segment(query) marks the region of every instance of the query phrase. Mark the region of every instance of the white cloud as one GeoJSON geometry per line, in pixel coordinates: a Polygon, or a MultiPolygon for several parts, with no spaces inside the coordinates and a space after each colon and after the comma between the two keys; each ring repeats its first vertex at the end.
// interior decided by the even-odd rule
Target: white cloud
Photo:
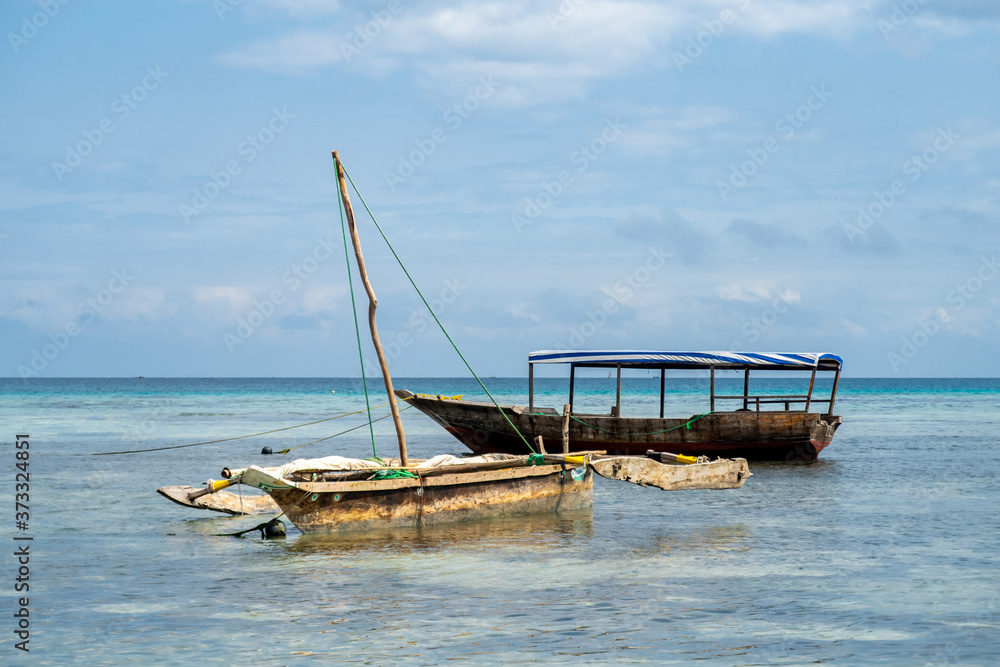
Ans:
{"type": "Polygon", "coordinates": [[[764,300],[783,301],[788,304],[797,305],[801,303],[801,295],[799,291],[794,289],[779,290],[764,282],[741,283],[715,286],[714,292],[717,297],[726,301],[742,301],[751,303],[764,300]]]}
{"type": "Polygon", "coordinates": [[[161,319],[165,316],[173,314],[173,309],[166,306],[166,300],[163,290],[143,288],[128,286],[116,300],[114,308],[110,310],[109,316],[119,320],[128,321],[139,319],[161,319]]]}
{"type": "Polygon", "coordinates": [[[772,36],[788,33],[806,33],[830,36],[843,36],[855,30],[863,21],[867,24],[871,23],[868,13],[870,2],[858,0],[850,1],[839,0],[823,2],[809,1],[805,2],[790,0],[774,0],[770,2],[753,2],[746,11],[746,18],[734,24],[737,29],[746,29],[763,36],[772,36]]]}
{"type": "Polygon", "coordinates": [[[789,289],[778,293],[778,298],[790,304],[797,305],[801,303],[801,296],[799,290],[789,289]]]}
{"type": "MultiPolygon", "coordinates": [[[[583,96],[592,81],[626,74],[644,67],[670,68],[671,55],[714,25],[721,26],[720,17],[725,10],[735,17],[709,37],[720,40],[739,34],[765,39],[792,33],[841,38],[861,32],[876,32],[878,17],[893,10],[891,4],[874,8],[869,0],[691,0],[666,4],[644,0],[583,0],[573,3],[551,1],[543,4],[515,0],[506,2],[448,2],[427,10],[402,3],[400,11],[377,23],[373,18],[375,9],[340,15],[336,24],[322,29],[299,29],[245,46],[219,57],[222,64],[303,75],[330,66],[351,67],[379,77],[392,70],[412,68],[417,81],[438,92],[456,94],[481,75],[492,75],[508,86],[500,102],[510,105],[525,105],[583,96]],[[370,38],[361,37],[366,25],[371,26],[370,38]]],[[[338,5],[317,0],[258,0],[295,16],[318,16],[335,13],[338,5]]],[[[918,17],[921,25],[952,35],[985,23],[964,17],[941,19],[925,9],[918,17]]]]}
{"type": "Polygon", "coordinates": [[[312,314],[336,311],[338,302],[347,294],[347,288],[339,286],[327,286],[325,287],[316,287],[304,291],[299,302],[306,313],[312,314]]]}
{"type": "Polygon", "coordinates": [[[867,335],[868,333],[867,329],[861,325],[853,322],[843,317],[838,323],[854,338],[859,339],[867,335]]]}
{"type": "Polygon", "coordinates": [[[195,288],[193,293],[196,300],[200,302],[225,301],[232,305],[241,306],[250,301],[250,295],[248,291],[241,288],[229,286],[207,286],[195,288]]]}
{"type": "Polygon", "coordinates": [[[340,45],[344,40],[343,35],[317,32],[299,31],[274,40],[259,42],[249,46],[240,51],[221,56],[220,61],[226,65],[271,71],[282,71],[299,72],[340,62],[343,58],[340,45]]]}
{"type": "Polygon", "coordinates": [[[704,131],[729,123],[733,118],[732,112],[725,107],[708,105],[693,105],[677,109],[648,108],[635,111],[637,119],[619,141],[620,145],[637,155],[666,155],[700,142],[704,140],[704,131]]]}
{"type": "Polygon", "coordinates": [[[733,301],[737,300],[741,301],[752,302],[770,298],[771,292],[767,287],[759,283],[754,284],[744,285],[735,284],[727,285],[720,285],[715,287],[715,294],[720,298],[727,301],[733,301]]]}
{"type": "Polygon", "coordinates": [[[328,15],[338,13],[339,9],[339,0],[250,0],[246,3],[285,12],[295,17],[311,17],[328,15]]]}
{"type": "Polygon", "coordinates": [[[580,95],[590,80],[620,75],[658,54],[683,18],[676,9],[649,2],[617,2],[590,0],[553,28],[547,16],[557,5],[546,8],[524,2],[463,3],[422,13],[406,8],[392,19],[356,55],[344,56],[355,46],[349,38],[356,27],[365,25],[366,16],[358,17],[358,25],[342,23],[321,31],[301,31],[259,42],[220,57],[222,63],[233,66],[302,73],[336,64],[382,74],[386,69],[413,67],[419,81],[437,90],[458,93],[479,76],[491,75],[510,87],[507,102],[521,104],[580,95]]]}
{"type": "Polygon", "coordinates": [[[288,11],[294,15],[318,15],[334,13],[339,10],[339,4],[338,0],[260,0],[263,4],[288,11]]]}

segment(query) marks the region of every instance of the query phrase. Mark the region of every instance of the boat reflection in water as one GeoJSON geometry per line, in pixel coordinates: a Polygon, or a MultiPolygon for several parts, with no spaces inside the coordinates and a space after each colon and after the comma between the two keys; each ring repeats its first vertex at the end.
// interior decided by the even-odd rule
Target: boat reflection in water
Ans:
{"type": "Polygon", "coordinates": [[[532,552],[564,548],[578,542],[587,543],[594,537],[593,508],[589,507],[576,510],[565,510],[555,514],[536,514],[508,518],[429,525],[422,528],[375,528],[359,533],[304,533],[287,547],[293,553],[334,556],[339,555],[377,554],[386,555],[446,551],[457,547],[474,546],[476,550],[532,552]]]}

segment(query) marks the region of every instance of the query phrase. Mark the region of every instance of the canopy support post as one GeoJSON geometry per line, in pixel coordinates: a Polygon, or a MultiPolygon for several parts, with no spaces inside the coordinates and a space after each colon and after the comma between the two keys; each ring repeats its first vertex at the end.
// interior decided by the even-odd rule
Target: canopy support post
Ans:
{"type": "Polygon", "coordinates": [[[574,400],[574,394],[575,374],[576,364],[571,364],[570,373],[569,398],[569,408],[570,412],[572,412],[574,400]]]}
{"type": "Polygon", "coordinates": [[[816,375],[816,367],[812,371],[810,381],[807,397],[804,409],[808,414],[811,402],[811,397],[813,392],[815,379],[816,375]]]}
{"type": "Polygon", "coordinates": [[[616,398],[615,417],[621,417],[621,377],[622,367],[620,363],[616,365],[617,372],[616,389],[616,398]]]}
{"type": "Polygon", "coordinates": [[[745,367],[744,384],[743,408],[744,410],[748,409],[749,375],[750,371],[749,366],[745,367]]]}
{"type": "Polygon", "coordinates": [[[710,411],[713,412],[715,411],[715,366],[711,364],[710,369],[710,411]]]}
{"type": "Polygon", "coordinates": [[[529,374],[528,379],[529,401],[529,413],[533,412],[533,363],[529,361],[529,374]]]}
{"type": "Polygon", "coordinates": [[[838,386],[841,370],[839,367],[836,372],[831,394],[831,398],[829,402],[828,415],[833,415],[833,411],[834,403],[838,386]]]}
{"type": "Polygon", "coordinates": [[[664,404],[665,382],[665,368],[661,368],[660,389],[660,419],[664,418],[664,404]]]}

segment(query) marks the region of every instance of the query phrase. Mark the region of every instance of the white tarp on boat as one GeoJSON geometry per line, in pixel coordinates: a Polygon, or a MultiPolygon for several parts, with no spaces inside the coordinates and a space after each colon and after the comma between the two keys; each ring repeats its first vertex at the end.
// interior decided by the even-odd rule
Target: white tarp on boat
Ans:
{"type": "Polygon", "coordinates": [[[442,454],[422,462],[415,467],[418,469],[426,469],[435,468],[443,466],[481,463],[489,461],[500,460],[506,455],[501,455],[500,459],[493,455],[488,455],[464,458],[448,454],[442,454]]]}
{"type": "MultiPolygon", "coordinates": [[[[307,472],[359,471],[368,470],[375,471],[388,468],[398,468],[401,461],[397,458],[383,459],[382,463],[367,459],[356,459],[338,456],[330,456],[316,459],[300,459],[275,467],[266,467],[252,466],[248,468],[231,470],[231,476],[243,475],[243,483],[259,488],[296,488],[298,483],[286,478],[294,473],[307,472]]],[[[473,457],[460,457],[448,454],[443,454],[421,462],[414,467],[419,470],[454,465],[470,464],[520,458],[514,455],[502,454],[489,454],[473,457]]]]}
{"type": "MultiPolygon", "coordinates": [[[[357,459],[338,456],[329,456],[320,458],[308,459],[298,459],[280,466],[270,467],[251,466],[279,478],[298,472],[313,471],[318,472],[360,470],[376,470],[387,466],[385,464],[365,459],[357,459]]],[[[385,462],[390,465],[399,465],[399,459],[390,459],[385,462]]],[[[233,476],[243,473],[242,469],[231,470],[233,476]]]]}

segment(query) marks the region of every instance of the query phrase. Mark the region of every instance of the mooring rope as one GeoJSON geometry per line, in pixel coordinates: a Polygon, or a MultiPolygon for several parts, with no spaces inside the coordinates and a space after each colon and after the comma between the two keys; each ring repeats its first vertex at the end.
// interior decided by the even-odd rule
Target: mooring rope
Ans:
{"type": "MultiPolygon", "coordinates": [[[[293,450],[327,440],[331,439],[340,435],[362,428],[366,425],[371,426],[372,423],[386,419],[393,415],[390,413],[374,420],[370,420],[367,422],[343,431],[311,442],[280,450],[276,454],[286,454],[293,450]]],[[[408,406],[399,411],[401,412],[411,408],[413,406],[408,406]]]]}
{"type": "Polygon", "coordinates": [[[535,453],[535,449],[528,440],[514,424],[500,406],[475,372],[445,328],[411,276],[390,242],[355,184],[345,168],[344,172],[369,215],[399,265],[439,327],[470,372],[510,426],[514,430],[531,452],[535,453]]]}
{"type": "MultiPolygon", "coordinates": [[[[332,417],[292,426],[252,434],[196,443],[137,450],[128,450],[122,451],[91,453],[96,456],[105,455],[132,454],[177,449],[231,441],[270,434],[316,424],[362,413],[368,411],[370,415],[370,409],[363,409],[352,412],[346,413],[332,417]]],[[[375,409],[389,405],[387,402],[373,407],[375,409]]]]}
{"type": "Polygon", "coordinates": [[[278,521],[281,517],[286,515],[288,511],[294,510],[299,505],[307,498],[311,496],[311,492],[307,491],[300,500],[295,503],[290,509],[286,511],[284,510],[276,516],[267,521],[248,529],[231,533],[216,534],[213,536],[226,536],[241,537],[247,533],[254,531],[261,531],[262,535],[265,528],[269,525],[278,521]]]}

